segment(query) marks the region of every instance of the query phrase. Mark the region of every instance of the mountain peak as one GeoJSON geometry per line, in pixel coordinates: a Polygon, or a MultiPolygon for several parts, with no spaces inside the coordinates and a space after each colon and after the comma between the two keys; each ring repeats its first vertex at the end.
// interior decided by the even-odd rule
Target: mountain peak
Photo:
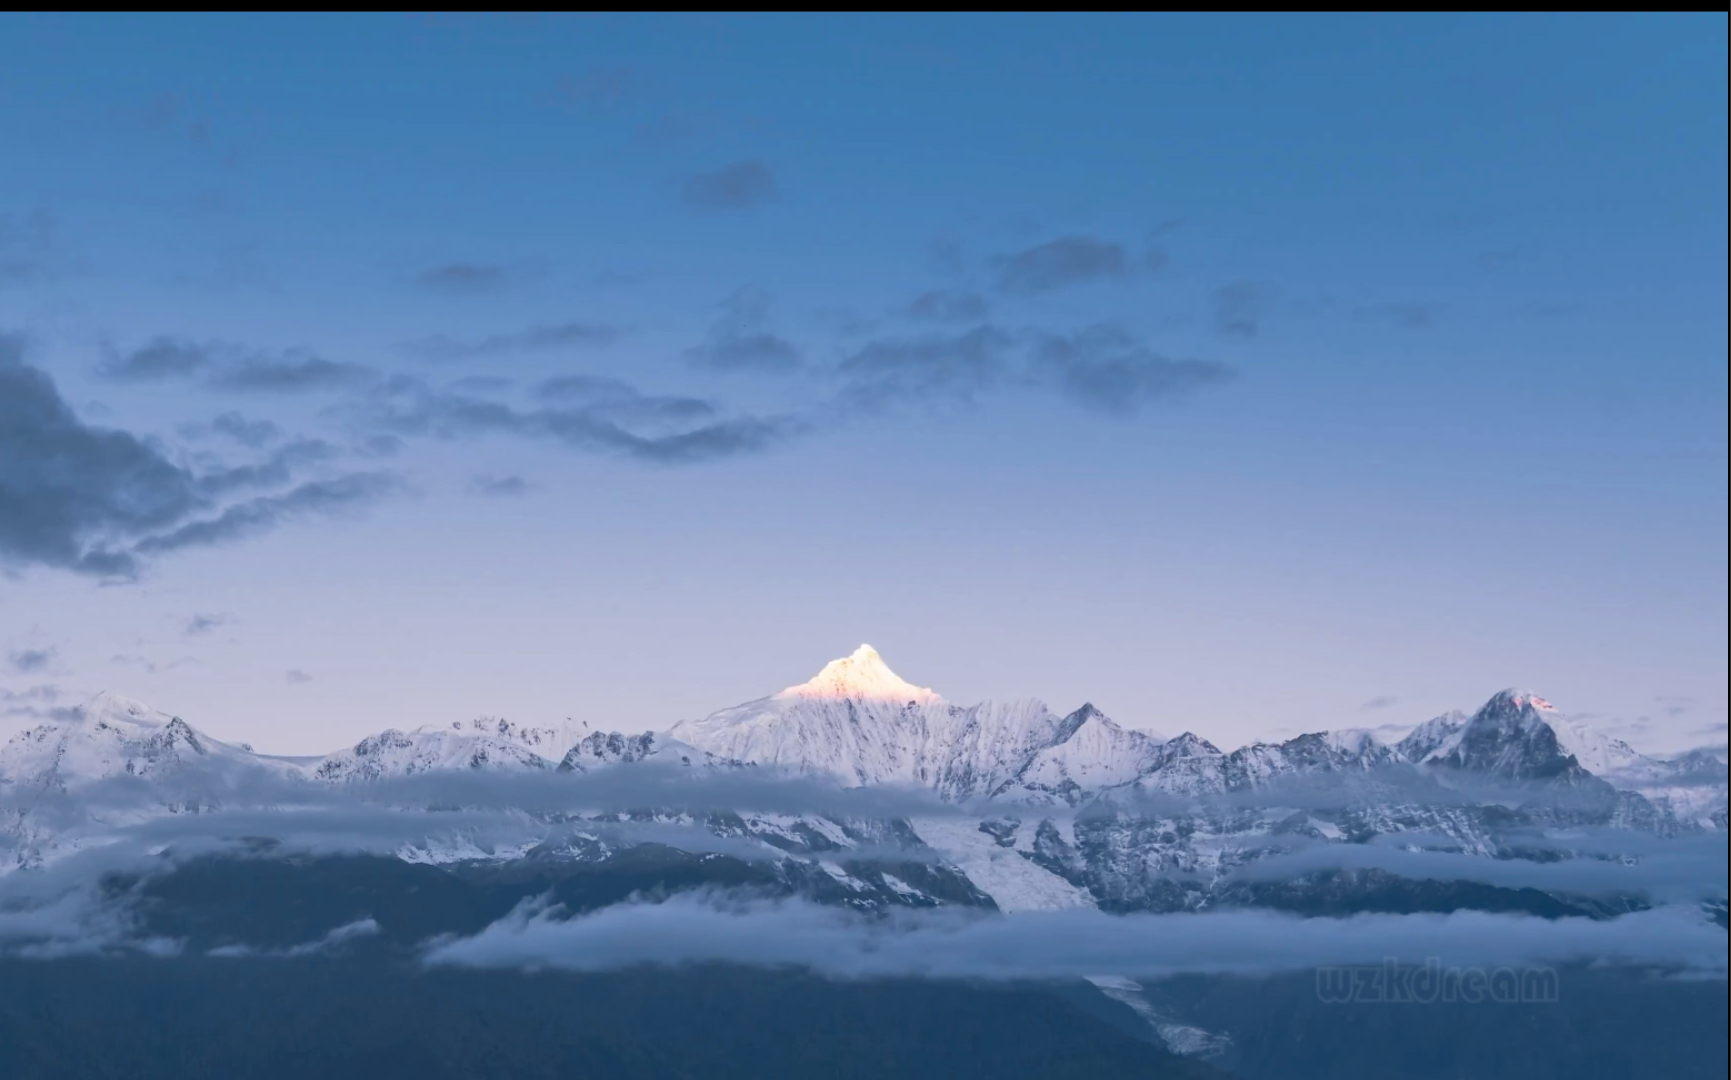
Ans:
{"type": "Polygon", "coordinates": [[[1557,713],[1556,707],[1529,689],[1511,688],[1502,691],[1493,696],[1484,708],[1489,711],[1500,707],[1508,709],[1517,710],[1529,707],[1540,713],[1557,713]]]}
{"type": "Polygon", "coordinates": [[[942,700],[933,690],[908,683],[895,674],[871,646],[863,643],[849,656],[830,661],[816,676],[804,683],[789,687],[777,694],[777,698],[862,698],[927,703],[942,700]]]}

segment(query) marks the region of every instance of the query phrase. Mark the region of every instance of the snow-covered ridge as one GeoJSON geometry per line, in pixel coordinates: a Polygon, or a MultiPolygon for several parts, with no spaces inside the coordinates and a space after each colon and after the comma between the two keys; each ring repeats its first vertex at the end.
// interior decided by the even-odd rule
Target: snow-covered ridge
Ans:
{"type": "Polygon", "coordinates": [[[1425,722],[1392,747],[1361,730],[1322,732],[1275,743],[1255,743],[1227,753],[1188,731],[1173,739],[1121,726],[1090,704],[1062,715],[1036,700],[956,705],[897,676],[874,649],[863,645],[803,684],[657,732],[623,736],[575,722],[540,728],[493,718],[380,732],[323,758],[281,759],[217,740],[180,719],[111,693],[96,696],[72,720],[37,725],[0,746],[0,812],[20,820],[42,796],[117,777],[134,777],[156,786],[164,808],[188,805],[184,775],[263,768],[279,779],[345,784],[453,770],[578,773],[644,764],[703,769],[755,765],[772,772],[821,778],[845,787],[891,784],[924,788],[949,801],[982,800],[1068,808],[1122,791],[1186,798],[1272,790],[1293,776],[1341,786],[1398,767],[1442,777],[1465,773],[1519,783],[1599,785],[1641,795],[1660,813],[1691,822],[1722,822],[1726,806],[1725,766],[1700,754],[1670,761],[1646,756],[1567,717],[1530,690],[1501,691],[1472,715],[1453,713],[1425,722]]]}

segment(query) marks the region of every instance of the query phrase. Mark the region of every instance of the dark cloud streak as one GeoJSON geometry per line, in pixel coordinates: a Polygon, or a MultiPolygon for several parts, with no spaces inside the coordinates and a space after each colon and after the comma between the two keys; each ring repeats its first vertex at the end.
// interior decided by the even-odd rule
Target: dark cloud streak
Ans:
{"type": "Polygon", "coordinates": [[[8,659],[11,668],[17,673],[28,674],[43,671],[54,661],[54,649],[24,649],[11,652],[8,659]]]}
{"type": "MultiPolygon", "coordinates": [[[[664,464],[688,464],[761,451],[799,434],[805,425],[791,417],[711,419],[694,427],[677,428],[678,424],[706,410],[696,399],[664,398],[640,394],[621,383],[609,394],[603,391],[609,380],[588,381],[581,392],[590,395],[573,406],[544,406],[525,409],[454,393],[434,391],[417,381],[399,379],[372,403],[371,423],[400,435],[452,438],[488,434],[502,434],[553,439],[571,447],[664,464]]],[[[557,380],[542,384],[542,396],[557,397],[565,388],[557,380]]]]}
{"type": "Polygon", "coordinates": [[[773,171],[761,160],[749,159],[731,163],[711,172],[694,175],[686,180],[683,190],[683,198],[689,205],[708,210],[746,210],[773,201],[778,193],[773,171]]]}
{"type": "Polygon", "coordinates": [[[143,554],[157,554],[192,547],[219,544],[266,531],[286,520],[311,514],[328,514],[367,504],[400,490],[400,483],[388,473],[359,473],[328,480],[307,481],[283,493],[256,497],[227,507],[211,518],[189,522],[162,534],[146,538],[135,545],[134,551],[143,554]]]}
{"type": "Polygon", "coordinates": [[[989,311],[989,305],[985,298],[976,293],[962,291],[934,290],[921,294],[910,303],[907,312],[910,317],[926,321],[947,323],[976,322],[986,317],[989,311]]]}
{"type": "Polygon", "coordinates": [[[465,341],[442,336],[431,337],[408,343],[406,347],[410,352],[429,360],[444,361],[480,358],[527,351],[542,351],[563,348],[600,348],[614,343],[621,336],[619,328],[607,324],[574,321],[555,324],[537,325],[516,333],[496,334],[474,341],[465,341]]]}
{"type": "Polygon", "coordinates": [[[113,353],[98,368],[98,373],[111,381],[126,383],[157,382],[181,378],[198,378],[211,389],[235,392],[295,392],[340,389],[362,385],[375,377],[374,371],[363,366],[332,361],[300,349],[276,353],[219,342],[202,343],[160,336],[130,353],[113,353]]]}
{"type": "Polygon", "coordinates": [[[959,334],[873,341],[843,360],[836,371],[843,383],[840,399],[845,408],[872,411],[905,402],[973,402],[987,392],[1007,387],[1054,391],[1090,411],[1118,417],[1132,416],[1146,403],[1232,379],[1236,373],[1229,366],[1213,361],[1172,359],[1156,352],[1123,328],[1100,324],[1068,335],[1032,330],[1016,336],[986,324],[959,334]]]}
{"type": "Polygon", "coordinates": [[[1020,251],[998,256],[993,259],[997,288],[1005,293],[1029,296],[1096,281],[1128,278],[1136,269],[1130,254],[1122,245],[1085,236],[1066,236],[1020,251]]]}
{"type": "Polygon", "coordinates": [[[756,371],[770,373],[787,373],[802,366],[802,353],[793,343],[767,330],[769,298],[760,288],[748,286],[737,291],[722,303],[723,314],[712,327],[707,342],[686,351],[686,359],[696,366],[724,372],[756,371]]]}
{"type": "Polygon", "coordinates": [[[262,495],[225,506],[218,499],[240,491],[290,482],[294,465],[320,459],[328,452],[320,442],[301,441],[284,448],[266,463],[197,474],[130,432],[87,425],[70,409],[47,374],[24,362],[21,339],[0,336],[0,559],[19,565],[40,565],[122,580],[137,577],[140,556],[255,533],[293,516],[330,511],[383,495],[390,487],[381,473],[305,482],[285,493],[262,495]]]}
{"type": "Polygon", "coordinates": [[[425,290],[450,294],[472,294],[492,291],[507,284],[511,276],[506,267],[469,263],[452,263],[425,269],[414,277],[415,284],[425,290]]]}
{"type": "Polygon", "coordinates": [[[1220,287],[1214,293],[1214,323],[1216,331],[1224,336],[1255,337],[1260,331],[1261,321],[1273,304],[1274,290],[1268,284],[1250,281],[1236,281],[1220,287]]]}

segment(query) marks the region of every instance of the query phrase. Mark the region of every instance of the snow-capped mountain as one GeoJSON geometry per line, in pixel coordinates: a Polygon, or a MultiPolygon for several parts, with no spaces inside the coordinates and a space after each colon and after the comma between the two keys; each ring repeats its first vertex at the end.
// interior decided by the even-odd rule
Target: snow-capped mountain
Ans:
{"type": "Polygon", "coordinates": [[[1090,705],[1062,717],[1037,700],[957,706],[896,676],[868,644],[847,657],[830,662],[814,678],[773,695],[674,726],[669,735],[722,758],[833,779],[845,785],[902,784],[931,788],[946,799],[962,799],[1020,788],[1032,790],[1063,789],[1087,776],[1092,784],[1137,775],[1137,765],[1159,741],[1156,737],[1123,730],[1090,705]]]}
{"type": "Polygon", "coordinates": [[[105,692],[92,699],[69,721],[43,723],[19,733],[0,747],[0,790],[19,796],[25,791],[66,792],[88,782],[125,776],[164,781],[190,766],[257,763],[285,770],[294,768],[280,759],[254,754],[250,748],[228,744],[197,730],[183,720],[117,694],[105,692]]]}
{"type": "Polygon", "coordinates": [[[41,724],[17,733],[0,748],[0,870],[38,865],[49,851],[70,852],[80,847],[79,837],[92,823],[113,826],[165,814],[196,812],[220,806],[226,794],[246,776],[294,777],[299,769],[293,761],[253,753],[249,747],[227,744],[192,727],[187,722],[120,695],[104,692],[87,703],[69,720],[41,724]],[[89,794],[102,783],[128,785],[121,798],[93,803],[89,794]]]}
{"type": "Polygon", "coordinates": [[[1552,718],[1561,719],[1553,705],[1530,691],[1513,689],[1499,692],[1466,722],[1448,728],[1426,726],[1423,743],[1403,744],[1403,756],[1417,764],[1463,770],[1512,781],[1551,780],[1574,781],[1589,774],[1561,744],[1552,718]]]}
{"type": "Polygon", "coordinates": [[[310,770],[315,778],[327,781],[377,780],[382,778],[456,769],[548,770],[557,766],[568,748],[582,736],[582,728],[569,723],[555,727],[525,727],[500,718],[485,717],[443,726],[427,725],[406,732],[390,729],[364,739],[351,748],[328,755],[310,770]]]}
{"type": "Polygon", "coordinates": [[[650,763],[668,766],[711,768],[736,764],[666,735],[653,732],[625,735],[615,732],[594,732],[584,737],[569,749],[559,762],[558,769],[563,772],[586,772],[611,765],[650,763]]]}
{"type": "MultiPolygon", "coordinates": [[[[702,831],[715,843],[742,844],[770,859],[781,886],[856,904],[935,903],[970,897],[1008,909],[1096,904],[1114,910],[1174,910],[1227,902],[1289,902],[1234,875],[1292,842],[1356,845],[1406,833],[1460,854],[1508,857],[1536,830],[1635,829],[1667,835],[1725,828],[1725,766],[1707,754],[1661,762],[1570,720],[1530,691],[1504,690],[1471,715],[1454,713],[1423,723],[1392,747],[1359,729],[1314,733],[1226,752],[1190,731],[1170,739],[1117,724],[1089,703],[1063,715],[1034,700],[961,706],[898,677],[875,651],[864,645],[803,684],[660,731],[626,735],[575,722],[539,728],[493,719],[381,732],[324,758],[274,759],[212,738],[178,718],[104,694],[70,720],[24,731],[0,748],[0,815],[0,864],[26,867],[79,847],[80,830],[117,824],[111,810],[67,811],[100,781],[138,781],[148,798],[128,804],[131,817],[215,808],[211,793],[244,793],[249,769],[312,792],[363,791],[375,780],[473,770],[568,777],[574,788],[602,770],[668,768],[694,778],[751,767],[757,776],[795,775],[848,787],[912,785],[969,808],[962,814],[902,821],[853,821],[816,814],[561,811],[552,818],[520,813],[509,836],[434,835],[437,819],[398,855],[416,861],[507,860],[525,856],[606,862],[648,842],[644,829],[702,831]],[[900,849],[908,857],[885,864],[883,852],[900,849]],[[1480,789],[1495,789],[1493,802],[1475,803],[1480,789]]],[[[1349,894],[1355,886],[1331,878],[1313,887],[1349,894]]]]}

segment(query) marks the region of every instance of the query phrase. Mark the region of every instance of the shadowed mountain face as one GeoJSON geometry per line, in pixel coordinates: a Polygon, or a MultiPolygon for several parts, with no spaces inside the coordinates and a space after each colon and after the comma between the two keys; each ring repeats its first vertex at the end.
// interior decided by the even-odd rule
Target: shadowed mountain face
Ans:
{"type": "Polygon", "coordinates": [[[374,960],[0,961],[0,1076],[51,1080],[108,1076],[142,1080],[300,1080],[309,1077],[421,1080],[621,1080],[904,1077],[910,1080],[1223,1080],[1224,1074],[1130,1034],[1124,1006],[1097,999],[1082,1007],[1050,989],[896,980],[838,983],[790,973],[720,968],[585,975],[423,971],[374,960]]]}
{"type": "Polygon", "coordinates": [[[1620,1080],[1627,1077],[1708,1078],[1726,1074],[1726,982],[1669,978],[1663,972],[1574,966],[1556,970],[1556,1000],[1532,1002],[1360,1002],[1323,1000],[1313,972],[1253,979],[1188,976],[1145,985],[1146,1007],[1174,1022],[1221,1034],[1227,1044],[1212,1062],[1242,1080],[1324,1080],[1344,1076],[1400,1077],[1404,1080],[1541,1080],[1620,1080]]]}
{"type": "Polygon", "coordinates": [[[719,967],[598,974],[422,971],[376,958],[0,961],[0,1076],[50,1080],[108,1076],[144,1080],[283,1080],[306,1077],[459,1080],[813,1077],[1012,1080],[1163,1080],[1319,1080],[1348,1075],[1437,1080],[1613,1080],[1641,1075],[1692,1080],[1725,1075],[1725,983],[1670,979],[1633,969],[1563,969],[1556,1002],[1519,1004],[1358,1004],[1320,1001],[1314,974],[1262,978],[1182,977],[1104,994],[1084,983],[1001,986],[907,979],[836,982],[793,973],[719,967]],[[1152,1041],[1148,1017],[1174,1036],[1212,1040],[1214,1065],[1173,1056],[1152,1041]]]}

